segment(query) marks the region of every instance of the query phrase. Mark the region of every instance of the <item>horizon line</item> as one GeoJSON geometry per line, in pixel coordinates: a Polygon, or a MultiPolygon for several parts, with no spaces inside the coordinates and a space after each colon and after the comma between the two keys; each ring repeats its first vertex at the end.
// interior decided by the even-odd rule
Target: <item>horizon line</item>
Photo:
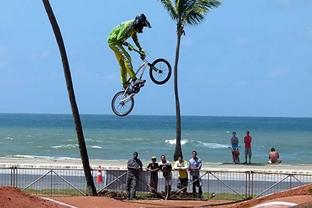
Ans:
{"type": "MultiPolygon", "coordinates": [[[[284,118],[303,119],[311,119],[312,117],[306,116],[308,117],[298,116],[261,116],[253,115],[249,116],[229,115],[192,115],[188,114],[186,115],[181,115],[181,117],[217,117],[240,118],[284,118]]],[[[9,112],[11,113],[6,113],[0,112],[0,115],[18,115],[16,114],[25,115],[73,115],[70,113],[40,113],[36,112],[32,113],[21,113],[13,112],[15,113],[9,112]]],[[[81,116],[106,116],[114,116],[118,118],[119,117],[113,114],[106,114],[86,113],[80,113],[81,116]]],[[[175,115],[158,115],[140,114],[133,114],[126,117],[139,116],[143,116],[166,117],[175,117],[175,115]]]]}

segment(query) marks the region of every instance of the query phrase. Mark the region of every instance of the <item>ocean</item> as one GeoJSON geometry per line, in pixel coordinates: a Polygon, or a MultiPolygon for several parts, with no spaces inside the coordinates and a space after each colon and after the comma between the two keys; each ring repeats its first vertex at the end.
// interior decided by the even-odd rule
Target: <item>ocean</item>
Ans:
{"type": "MultiPolygon", "coordinates": [[[[252,163],[266,164],[269,149],[273,147],[279,151],[284,164],[312,164],[312,118],[275,118],[253,117],[212,117],[184,116],[182,120],[182,145],[185,158],[190,158],[192,150],[196,150],[200,158],[206,163],[222,164],[231,163],[230,140],[232,131],[237,131],[241,148],[241,161],[243,161],[244,150],[243,137],[248,129],[253,137],[252,148],[253,152],[252,163]]],[[[138,151],[140,159],[148,160],[154,155],[158,157],[163,154],[167,155],[168,159],[172,160],[175,142],[175,116],[130,116],[123,118],[110,115],[81,115],[86,143],[90,159],[113,160],[125,160],[131,157],[133,152],[138,151]]],[[[40,158],[44,159],[59,158],[79,158],[78,144],[71,115],[33,114],[0,114],[0,157],[15,158],[40,158]]]]}

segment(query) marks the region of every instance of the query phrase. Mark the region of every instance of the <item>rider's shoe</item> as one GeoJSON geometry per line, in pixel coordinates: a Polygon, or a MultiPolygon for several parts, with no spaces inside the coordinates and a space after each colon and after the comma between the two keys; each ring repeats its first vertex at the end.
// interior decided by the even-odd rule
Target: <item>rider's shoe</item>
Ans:
{"type": "Polygon", "coordinates": [[[134,86],[140,85],[145,83],[146,81],[147,80],[136,79],[133,83],[134,86]]]}
{"type": "Polygon", "coordinates": [[[125,90],[127,94],[131,94],[132,92],[133,91],[129,88],[124,88],[124,92],[125,90]]]}

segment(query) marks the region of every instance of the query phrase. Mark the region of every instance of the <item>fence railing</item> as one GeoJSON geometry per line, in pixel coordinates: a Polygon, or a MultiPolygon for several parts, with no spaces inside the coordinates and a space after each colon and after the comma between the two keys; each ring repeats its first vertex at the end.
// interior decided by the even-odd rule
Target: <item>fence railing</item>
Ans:
{"type": "MultiPolygon", "coordinates": [[[[229,171],[203,170],[201,173],[201,181],[204,197],[209,198],[239,200],[253,197],[257,197],[281,191],[302,185],[312,183],[312,174],[273,173],[248,171],[229,171]]],[[[9,186],[16,187],[35,194],[55,196],[60,195],[86,195],[86,184],[83,170],[67,168],[60,169],[56,168],[24,168],[16,167],[0,168],[0,186],[9,186]]],[[[126,170],[109,170],[103,170],[103,183],[97,183],[96,178],[96,170],[92,170],[92,175],[94,179],[98,193],[104,190],[118,192],[122,192],[126,190],[126,170]]],[[[149,180],[150,172],[144,171],[140,174],[137,186],[137,192],[149,192],[149,180]]],[[[173,192],[179,193],[178,184],[178,172],[174,171],[172,179],[172,188],[173,192]]],[[[160,193],[165,190],[165,181],[161,172],[159,172],[158,187],[156,187],[160,193]]],[[[187,192],[192,192],[192,182],[189,180],[187,192]]]]}

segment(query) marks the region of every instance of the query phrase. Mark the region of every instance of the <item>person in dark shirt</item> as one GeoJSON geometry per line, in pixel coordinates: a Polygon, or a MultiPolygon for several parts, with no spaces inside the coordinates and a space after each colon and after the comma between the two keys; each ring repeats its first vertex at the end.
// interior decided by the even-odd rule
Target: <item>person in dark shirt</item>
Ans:
{"type": "Polygon", "coordinates": [[[138,159],[138,153],[136,152],[133,153],[133,158],[128,160],[127,167],[127,184],[128,199],[131,200],[137,196],[135,196],[136,192],[136,183],[138,179],[139,175],[142,170],[142,163],[140,159],[138,159]]]}
{"type": "Polygon", "coordinates": [[[152,162],[148,164],[147,169],[149,172],[150,170],[150,183],[149,185],[151,190],[149,191],[156,193],[157,193],[158,180],[158,176],[159,166],[157,162],[155,161],[157,160],[156,156],[153,156],[152,158],[152,162]]]}
{"type": "Polygon", "coordinates": [[[161,161],[159,163],[159,169],[163,172],[163,176],[165,180],[165,187],[166,199],[170,198],[171,191],[172,179],[172,167],[170,162],[166,160],[165,154],[161,156],[161,161]]]}
{"type": "Polygon", "coordinates": [[[236,133],[234,130],[232,134],[233,135],[231,139],[232,153],[232,157],[233,161],[235,164],[239,164],[240,163],[239,154],[240,156],[239,147],[239,140],[237,136],[236,137],[236,133]]]}

